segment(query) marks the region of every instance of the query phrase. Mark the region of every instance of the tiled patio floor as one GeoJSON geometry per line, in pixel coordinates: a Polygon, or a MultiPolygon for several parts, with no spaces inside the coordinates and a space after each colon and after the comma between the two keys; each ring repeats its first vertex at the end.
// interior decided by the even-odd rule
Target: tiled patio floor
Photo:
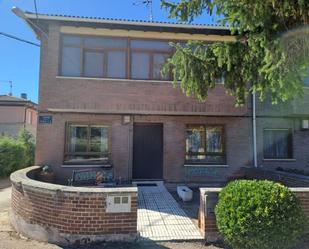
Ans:
{"type": "Polygon", "coordinates": [[[149,186],[145,187],[138,187],[138,229],[142,240],[164,241],[181,240],[200,240],[202,237],[197,227],[192,222],[164,186],[152,187],[149,186]]]}

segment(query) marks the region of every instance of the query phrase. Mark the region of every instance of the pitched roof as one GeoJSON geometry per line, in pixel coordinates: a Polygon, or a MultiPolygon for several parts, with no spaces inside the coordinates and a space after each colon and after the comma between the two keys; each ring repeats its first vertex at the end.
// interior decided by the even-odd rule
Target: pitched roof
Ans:
{"type": "Polygon", "coordinates": [[[200,24],[184,23],[164,22],[154,21],[136,20],[124,19],[108,18],[98,17],[80,16],[68,15],[46,14],[35,14],[35,13],[26,11],[24,15],[28,18],[25,19],[35,32],[39,33],[37,29],[33,23],[39,22],[44,25],[49,22],[57,22],[63,25],[68,25],[90,27],[100,28],[119,29],[133,30],[152,31],[164,32],[185,33],[194,34],[217,35],[230,35],[230,31],[229,27],[225,26],[210,24],[200,24]],[[27,21],[31,19],[31,22],[27,21]]]}
{"type": "Polygon", "coordinates": [[[36,108],[37,106],[38,105],[30,100],[17,97],[13,96],[5,95],[0,95],[0,105],[23,105],[32,106],[36,108]]]}
{"type": "Polygon", "coordinates": [[[27,101],[27,99],[25,99],[13,96],[5,95],[0,95],[0,101],[27,101]]]}
{"type": "Polygon", "coordinates": [[[219,25],[215,24],[199,24],[184,22],[174,22],[154,21],[142,20],[128,19],[116,18],[96,17],[82,16],[72,15],[50,14],[41,14],[41,13],[37,15],[32,12],[26,11],[25,13],[28,18],[35,18],[49,20],[81,21],[85,22],[108,23],[115,23],[139,25],[159,26],[161,27],[165,26],[172,27],[194,28],[207,29],[218,29],[229,30],[228,26],[219,25]]]}

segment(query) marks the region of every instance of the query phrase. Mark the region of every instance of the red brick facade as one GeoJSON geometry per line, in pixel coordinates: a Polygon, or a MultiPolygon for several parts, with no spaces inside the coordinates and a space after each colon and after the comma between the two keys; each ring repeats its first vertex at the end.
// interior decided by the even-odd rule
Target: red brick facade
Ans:
{"type": "Polygon", "coordinates": [[[248,143],[250,143],[248,119],[237,117],[211,117],[171,116],[153,115],[149,116],[139,115],[132,116],[133,121],[132,123],[126,125],[122,124],[122,115],[71,114],[53,113],[53,125],[38,125],[38,132],[36,160],[37,165],[42,165],[47,164],[52,165],[60,177],[69,177],[74,166],[69,166],[63,167],[63,154],[65,143],[65,125],[67,121],[74,122],[90,122],[94,124],[105,124],[111,126],[111,158],[114,169],[115,178],[131,179],[132,173],[132,155],[133,123],[134,122],[140,123],[163,123],[163,179],[168,182],[173,183],[189,181],[193,183],[204,182],[220,182],[225,181],[226,177],[244,165],[250,166],[250,159],[251,152],[248,143]],[[196,171],[192,171],[192,167],[185,167],[185,129],[187,124],[194,124],[196,123],[219,124],[225,127],[226,148],[227,167],[210,167],[206,173],[196,171]],[[243,127],[240,131],[239,127],[243,127]]]}
{"type": "MultiPolygon", "coordinates": [[[[39,114],[53,116],[53,124],[38,124],[36,159],[36,165],[50,164],[61,177],[69,177],[74,167],[63,167],[65,144],[65,126],[67,122],[81,122],[85,123],[110,126],[112,134],[111,139],[111,157],[115,178],[132,180],[133,154],[133,126],[135,122],[150,122],[163,124],[164,147],[163,164],[163,180],[170,183],[223,183],[229,175],[243,166],[251,166],[253,157],[252,148],[252,123],[250,98],[244,107],[235,107],[234,98],[227,95],[223,85],[219,85],[214,89],[210,90],[207,101],[202,103],[191,97],[184,96],[179,87],[173,87],[171,82],[167,81],[70,77],[60,76],[59,64],[61,53],[61,27],[68,27],[57,22],[50,21],[46,24],[48,28],[48,41],[42,35],[39,99],[39,114]],[[226,163],[225,167],[208,167],[192,169],[185,166],[185,127],[189,124],[201,124],[205,125],[216,124],[223,125],[225,130],[226,163]],[[128,114],[131,118],[130,124],[123,124],[123,116],[128,114]]],[[[258,165],[266,167],[295,167],[304,168],[309,162],[308,154],[309,132],[300,130],[299,119],[273,117],[270,113],[263,114],[263,109],[258,108],[257,133],[258,165]],[[293,160],[264,160],[263,153],[263,128],[290,128],[293,132],[293,160]]]]}

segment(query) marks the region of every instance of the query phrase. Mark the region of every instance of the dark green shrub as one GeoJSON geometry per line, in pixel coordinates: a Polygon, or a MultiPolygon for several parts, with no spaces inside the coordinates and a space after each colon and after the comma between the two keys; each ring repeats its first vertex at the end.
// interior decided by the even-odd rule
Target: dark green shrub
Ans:
{"type": "Polygon", "coordinates": [[[231,245],[234,249],[282,249],[289,248],[297,242],[300,236],[306,232],[307,226],[307,220],[296,196],[286,187],[280,184],[269,181],[245,180],[239,180],[230,183],[224,188],[219,195],[219,200],[215,210],[218,228],[227,243],[231,245]]]}
{"type": "Polygon", "coordinates": [[[26,154],[26,147],[24,143],[16,139],[8,137],[0,137],[0,177],[5,177],[9,175],[16,170],[24,167],[27,166],[25,163],[27,159],[26,154]]]}
{"type": "Polygon", "coordinates": [[[0,177],[4,177],[9,176],[13,172],[17,170],[34,164],[35,145],[35,141],[33,136],[30,132],[25,129],[22,129],[19,134],[18,138],[16,138],[5,136],[0,136],[0,177]]]}
{"type": "Polygon", "coordinates": [[[18,139],[21,142],[25,145],[26,152],[25,157],[26,155],[25,162],[25,166],[30,166],[34,165],[35,149],[35,141],[34,137],[28,130],[24,129],[22,129],[19,134],[18,139]]]}

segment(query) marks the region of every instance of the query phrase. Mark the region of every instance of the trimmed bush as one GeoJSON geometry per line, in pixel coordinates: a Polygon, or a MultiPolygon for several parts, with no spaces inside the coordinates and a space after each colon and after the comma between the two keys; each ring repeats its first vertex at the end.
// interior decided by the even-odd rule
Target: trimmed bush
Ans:
{"type": "Polygon", "coordinates": [[[26,151],[25,166],[30,166],[34,165],[35,149],[35,140],[33,136],[28,130],[24,129],[23,129],[19,132],[18,139],[18,140],[24,144],[25,146],[26,151]]]}
{"type": "Polygon", "coordinates": [[[283,249],[292,247],[306,231],[307,227],[307,219],[296,196],[286,187],[280,184],[265,180],[261,181],[253,180],[240,180],[229,183],[219,194],[219,200],[215,210],[218,229],[223,236],[225,241],[235,249],[283,249]]]}
{"type": "Polygon", "coordinates": [[[9,137],[7,136],[0,136],[0,177],[7,177],[13,172],[17,170],[28,166],[33,165],[34,161],[35,146],[34,139],[31,133],[24,129],[20,131],[18,138],[9,137]]]}
{"type": "Polygon", "coordinates": [[[25,162],[26,160],[26,148],[24,144],[20,141],[19,140],[8,137],[1,137],[0,140],[0,177],[5,177],[9,175],[13,172],[17,170],[26,166],[25,162]]]}

